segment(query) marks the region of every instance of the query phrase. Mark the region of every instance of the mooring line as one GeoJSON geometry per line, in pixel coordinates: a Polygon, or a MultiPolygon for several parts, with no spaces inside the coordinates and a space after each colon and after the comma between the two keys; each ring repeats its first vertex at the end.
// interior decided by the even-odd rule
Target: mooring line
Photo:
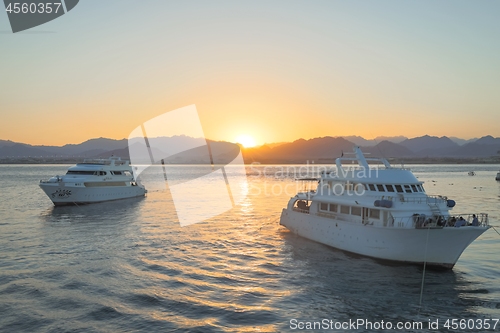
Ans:
{"type": "Polygon", "coordinates": [[[419,310],[418,313],[420,316],[421,304],[422,306],[423,291],[425,278],[426,266],[427,257],[428,243],[430,227],[428,227],[427,230],[426,244],[424,258],[424,262],[422,278],[420,294],[419,306],[419,310]]]}
{"type": "Polygon", "coordinates": [[[499,236],[500,234],[496,229],[495,226],[491,226],[495,231],[499,236]]]}

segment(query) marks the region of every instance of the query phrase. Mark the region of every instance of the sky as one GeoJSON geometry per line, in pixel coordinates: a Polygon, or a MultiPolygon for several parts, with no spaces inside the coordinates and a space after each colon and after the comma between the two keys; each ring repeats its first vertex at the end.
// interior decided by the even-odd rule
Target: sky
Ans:
{"type": "Polygon", "coordinates": [[[242,135],[253,138],[257,144],[291,141],[316,137],[358,135],[369,139],[379,136],[453,136],[466,139],[488,135],[499,137],[500,87],[500,1],[253,1],[82,0],[73,10],[57,19],[26,31],[12,34],[6,12],[0,12],[0,139],[33,144],[62,145],[99,137],[125,139],[138,126],[162,114],[190,105],[196,105],[205,137],[214,140],[234,141],[242,135]]]}

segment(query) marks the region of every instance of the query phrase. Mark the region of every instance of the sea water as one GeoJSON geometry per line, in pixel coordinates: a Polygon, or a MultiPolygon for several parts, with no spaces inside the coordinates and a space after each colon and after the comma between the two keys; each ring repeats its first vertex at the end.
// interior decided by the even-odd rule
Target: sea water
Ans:
{"type": "MultiPolygon", "coordinates": [[[[480,320],[500,318],[500,236],[491,228],[468,247],[452,271],[432,271],[409,265],[392,265],[353,255],[298,237],[279,225],[280,212],[297,189],[294,177],[303,176],[303,166],[253,165],[246,167],[247,190],[245,199],[233,208],[206,221],[183,227],[179,224],[171,194],[161,183],[142,198],[80,206],[54,207],[38,185],[39,180],[66,173],[67,165],[1,165],[2,185],[0,192],[0,332],[275,332],[300,331],[317,322],[316,331],[350,331],[383,332],[380,323],[422,323],[422,327],[405,330],[416,332],[447,331],[443,326],[450,319],[480,320]],[[362,320],[373,326],[343,327],[337,325],[362,320]],[[439,329],[428,326],[439,321],[439,329]]],[[[490,225],[500,225],[500,182],[495,181],[498,165],[412,165],[412,169],[429,194],[447,196],[457,202],[455,213],[489,213],[490,225]]],[[[197,166],[168,167],[187,174],[197,166]]],[[[307,166],[306,174],[312,176],[318,166],[307,166]]],[[[472,325],[472,331],[489,331],[472,325]]],[[[211,192],[200,188],[209,197],[211,192]]]]}

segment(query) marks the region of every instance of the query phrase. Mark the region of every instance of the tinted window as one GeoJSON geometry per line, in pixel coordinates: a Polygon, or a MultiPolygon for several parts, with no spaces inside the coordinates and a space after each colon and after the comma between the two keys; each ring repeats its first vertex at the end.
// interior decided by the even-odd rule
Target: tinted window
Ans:
{"type": "Polygon", "coordinates": [[[396,191],[402,193],[403,191],[402,186],[400,185],[395,185],[396,191]]]}
{"type": "Polygon", "coordinates": [[[380,211],[376,209],[370,209],[370,215],[369,213],[370,218],[379,219],[380,217],[380,211]]]}
{"type": "Polygon", "coordinates": [[[373,184],[368,184],[370,190],[372,191],[376,191],[375,185],[373,184]]]}
{"type": "Polygon", "coordinates": [[[326,203],[321,203],[320,206],[320,210],[324,210],[324,211],[328,210],[328,204],[326,203]]]}
{"type": "Polygon", "coordinates": [[[361,208],[359,207],[352,207],[351,210],[351,214],[354,215],[361,216],[361,208]]]}
{"type": "Polygon", "coordinates": [[[341,205],[341,213],[345,214],[349,214],[350,212],[350,206],[347,206],[341,205]]]}
{"type": "Polygon", "coordinates": [[[67,171],[68,176],[69,174],[78,175],[93,175],[94,173],[94,171],[67,171]]]}
{"type": "Polygon", "coordinates": [[[385,190],[383,185],[381,184],[377,184],[377,187],[378,191],[384,192],[385,190]]]}
{"type": "Polygon", "coordinates": [[[333,212],[337,212],[337,205],[335,204],[330,204],[329,207],[329,211],[333,212]]]}
{"type": "Polygon", "coordinates": [[[393,185],[386,185],[387,191],[390,192],[394,192],[394,188],[393,185]]]}

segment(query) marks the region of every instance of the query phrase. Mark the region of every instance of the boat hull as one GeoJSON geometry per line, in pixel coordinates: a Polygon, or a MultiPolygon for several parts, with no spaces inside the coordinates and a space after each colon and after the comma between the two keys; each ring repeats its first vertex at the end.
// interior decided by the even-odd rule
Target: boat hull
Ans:
{"type": "Polygon", "coordinates": [[[281,216],[280,223],[296,234],[309,239],[338,249],[377,259],[416,264],[421,264],[425,263],[430,266],[449,269],[453,268],[463,251],[478,237],[488,229],[488,227],[474,227],[470,226],[457,228],[450,227],[435,229],[426,229],[383,227],[378,227],[350,222],[303,213],[287,209],[283,209],[281,216]]]}
{"type": "Polygon", "coordinates": [[[41,183],[40,186],[55,206],[71,205],[78,204],[86,204],[117,200],[145,196],[146,190],[141,186],[115,186],[89,187],[67,186],[63,183],[41,183]]]}

